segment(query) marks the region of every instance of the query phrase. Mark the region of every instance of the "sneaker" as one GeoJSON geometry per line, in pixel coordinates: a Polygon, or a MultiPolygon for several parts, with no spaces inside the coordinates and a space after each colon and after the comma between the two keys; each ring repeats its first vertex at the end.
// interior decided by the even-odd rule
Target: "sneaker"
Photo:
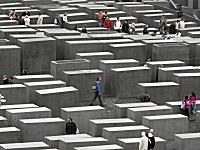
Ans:
{"type": "Polygon", "coordinates": [[[92,104],[90,104],[90,106],[95,106],[92,104]]]}
{"type": "Polygon", "coordinates": [[[106,105],[102,104],[99,106],[103,107],[106,105]]]}

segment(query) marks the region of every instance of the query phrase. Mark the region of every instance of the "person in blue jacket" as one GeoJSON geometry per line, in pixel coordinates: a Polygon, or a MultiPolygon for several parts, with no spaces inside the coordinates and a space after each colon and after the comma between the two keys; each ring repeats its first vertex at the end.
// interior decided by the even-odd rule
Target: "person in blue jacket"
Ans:
{"type": "Polygon", "coordinates": [[[94,92],[95,90],[95,94],[93,99],[90,104],[92,107],[94,102],[97,98],[98,98],[100,105],[101,106],[105,106],[102,101],[101,95],[102,89],[101,81],[101,77],[100,76],[98,77],[97,78],[94,85],[95,87],[94,92]]]}

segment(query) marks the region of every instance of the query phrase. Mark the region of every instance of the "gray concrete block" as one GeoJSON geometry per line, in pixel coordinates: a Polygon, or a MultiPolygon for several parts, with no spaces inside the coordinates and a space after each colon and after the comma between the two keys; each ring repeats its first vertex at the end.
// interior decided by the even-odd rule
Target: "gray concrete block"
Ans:
{"type": "Polygon", "coordinates": [[[143,102],[141,103],[129,103],[115,104],[114,107],[115,117],[118,118],[126,118],[127,116],[127,112],[128,108],[134,108],[147,107],[158,106],[154,103],[150,102],[143,102]]]}
{"type": "Polygon", "coordinates": [[[21,69],[20,62],[21,58],[21,54],[20,50],[21,51],[20,47],[19,47],[15,45],[4,45],[0,46],[0,61],[1,59],[0,64],[0,76],[7,75],[12,75],[19,74],[21,69]]]}
{"type": "Polygon", "coordinates": [[[3,96],[4,94],[5,99],[7,100],[6,103],[7,104],[21,104],[26,103],[26,94],[23,93],[26,93],[26,87],[24,85],[20,84],[10,84],[8,85],[0,85],[0,92],[3,96]]]}
{"type": "Polygon", "coordinates": [[[129,98],[138,96],[137,85],[138,83],[143,82],[150,82],[151,78],[151,70],[147,67],[139,66],[141,67],[135,67],[121,68],[117,68],[111,69],[113,76],[112,83],[111,88],[112,86],[112,92],[115,97],[120,98],[129,98]]]}
{"type": "Polygon", "coordinates": [[[113,127],[103,128],[102,136],[107,139],[112,143],[117,143],[118,141],[118,139],[123,138],[135,138],[140,137],[142,131],[146,132],[150,129],[149,128],[142,125],[138,125],[140,126],[129,126],[113,127]]]}
{"type": "Polygon", "coordinates": [[[154,83],[138,83],[138,92],[141,94],[146,93],[150,95],[151,99],[151,101],[157,104],[165,104],[165,102],[170,101],[177,101],[179,98],[179,84],[178,84],[174,82],[156,82],[154,83]]]}
{"type": "Polygon", "coordinates": [[[83,59],[77,59],[73,60],[65,60],[55,61],[51,61],[51,74],[57,79],[63,79],[63,71],[67,71],[80,70],[86,70],[90,69],[90,61],[83,59]]]}
{"type": "Polygon", "coordinates": [[[100,60],[99,68],[104,72],[104,94],[105,96],[109,96],[113,95],[111,93],[111,82],[110,82],[112,78],[111,69],[114,68],[131,67],[135,67],[139,65],[139,62],[137,60],[131,59],[119,59],[115,60],[100,60]]]}
{"type": "Polygon", "coordinates": [[[171,114],[172,112],[172,108],[169,107],[165,105],[161,105],[163,106],[154,106],[144,107],[132,108],[128,108],[127,113],[127,117],[135,121],[135,123],[139,125],[140,124],[142,124],[142,120],[143,116],[148,116],[163,115],[171,114]]]}
{"type": "Polygon", "coordinates": [[[93,119],[97,119],[108,118],[107,113],[105,108],[98,106],[86,106],[82,107],[76,107],[62,108],[61,111],[61,119],[62,117],[65,121],[70,115],[76,123],[79,129],[80,133],[87,133],[89,132],[89,128],[88,123],[89,125],[89,120],[93,119]]]}
{"type": "Polygon", "coordinates": [[[10,143],[21,142],[21,133],[19,129],[15,127],[2,127],[4,128],[0,128],[0,143],[2,144],[6,143],[10,143]]]}
{"type": "Polygon", "coordinates": [[[64,120],[63,120],[59,118],[38,118],[36,119],[21,119],[19,122],[20,127],[22,134],[22,140],[25,141],[42,141],[45,136],[61,135],[65,133],[65,124],[64,120]],[[33,136],[30,136],[31,135],[33,136]]]}
{"type": "Polygon", "coordinates": [[[19,46],[20,44],[21,49],[22,65],[22,69],[24,69],[28,70],[29,73],[49,73],[50,71],[50,63],[48,62],[55,60],[56,58],[56,40],[52,38],[48,37],[49,38],[41,38],[23,39],[19,39],[18,42],[19,46]]]}
{"type": "Polygon", "coordinates": [[[90,120],[89,123],[89,134],[92,136],[102,136],[102,132],[103,128],[108,127],[114,127],[123,126],[127,126],[131,125],[130,126],[135,124],[135,121],[132,120],[128,118],[117,118],[115,119],[102,119],[90,120]]]}
{"type": "Polygon", "coordinates": [[[73,135],[63,135],[51,136],[47,136],[44,138],[44,142],[48,144],[50,147],[55,148],[59,148],[59,141],[63,139],[74,139],[83,138],[87,138],[91,137],[90,135],[86,134],[77,134],[73,135]]]}
{"type": "Polygon", "coordinates": [[[188,126],[189,122],[187,116],[186,116],[179,114],[174,114],[170,115],[163,115],[151,116],[147,116],[143,117],[143,125],[148,126],[150,128],[154,129],[154,134],[168,141],[169,140],[173,140],[174,138],[174,134],[184,133],[188,132],[188,126]],[[180,124],[185,124],[182,126],[180,126],[180,124]],[[164,129],[166,130],[163,130],[164,129]]]}
{"type": "Polygon", "coordinates": [[[91,63],[91,69],[95,69],[99,68],[100,59],[101,60],[109,60],[114,59],[114,55],[112,53],[108,52],[93,52],[89,53],[76,53],[76,54],[75,58],[78,59],[86,59],[90,61],[91,63]]]}
{"type": "Polygon", "coordinates": [[[35,90],[47,89],[56,88],[62,87],[66,87],[66,83],[62,81],[58,80],[54,80],[56,81],[48,81],[32,82],[25,82],[24,85],[26,86],[27,90],[27,103],[34,102],[35,102],[35,90]]]}
{"type": "Polygon", "coordinates": [[[8,126],[8,122],[7,118],[6,118],[2,116],[0,116],[0,127],[4,127],[8,126]]]}
{"type": "Polygon", "coordinates": [[[26,119],[43,118],[49,118],[53,115],[51,115],[51,110],[45,107],[39,107],[35,108],[31,108],[15,109],[11,109],[6,111],[6,116],[8,120],[8,122],[10,126],[14,126],[19,127],[19,120],[22,119],[26,119]]]}
{"type": "Polygon", "coordinates": [[[55,116],[60,116],[60,109],[64,107],[68,107],[75,106],[77,105],[78,97],[78,90],[75,88],[71,86],[69,87],[54,88],[48,89],[36,90],[36,96],[35,94],[36,99],[35,103],[39,105],[40,106],[42,106],[50,108],[52,111],[52,115],[55,116]]]}

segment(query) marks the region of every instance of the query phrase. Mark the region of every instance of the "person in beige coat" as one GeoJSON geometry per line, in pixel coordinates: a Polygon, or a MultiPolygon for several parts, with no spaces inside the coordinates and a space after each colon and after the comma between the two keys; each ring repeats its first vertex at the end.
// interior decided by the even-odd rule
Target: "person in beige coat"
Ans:
{"type": "Polygon", "coordinates": [[[148,138],[146,136],[145,132],[142,132],[141,135],[142,136],[139,144],[139,150],[148,150],[148,138]]]}

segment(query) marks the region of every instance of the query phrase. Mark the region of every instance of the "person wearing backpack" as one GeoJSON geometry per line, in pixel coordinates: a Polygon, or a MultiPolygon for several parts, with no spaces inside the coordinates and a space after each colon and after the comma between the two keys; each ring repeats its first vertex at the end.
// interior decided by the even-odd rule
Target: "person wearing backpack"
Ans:
{"type": "Polygon", "coordinates": [[[90,106],[91,106],[95,105],[93,104],[96,99],[98,98],[100,105],[100,106],[104,107],[102,106],[105,106],[102,101],[101,95],[102,89],[101,81],[101,77],[100,76],[98,77],[97,78],[93,86],[92,87],[93,91],[94,89],[94,94],[95,94],[93,99],[90,104],[90,106]]]}
{"type": "Polygon", "coordinates": [[[153,134],[153,129],[150,129],[149,133],[146,134],[146,135],[148,138],[148,150],[153,150],[155,146],[155,138],[153,134]]]}

